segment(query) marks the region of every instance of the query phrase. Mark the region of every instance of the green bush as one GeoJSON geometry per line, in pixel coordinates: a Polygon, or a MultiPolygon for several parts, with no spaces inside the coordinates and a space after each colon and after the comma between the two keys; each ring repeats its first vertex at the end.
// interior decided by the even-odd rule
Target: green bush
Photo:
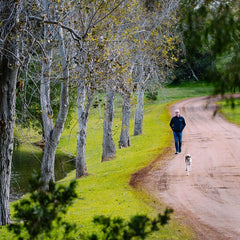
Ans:
{"type": "Polygon", "coordinates": [[[128,222],[121,218],[113,218],[102,216],[98,216],[94,218],[94,223],[101,225],[101,229],[100,234],[93,234],[87,237],[87,239],[92,240],[118,240],[123,239],[121,240],[142,239],[146,239],[147,236],[153,232],[159,230],[161,226],[167,225],[170,219],[170,214],[174,211],[171,209],[166,209],[164,214],[158,214],[158,217],[152,220],[145,215],[137,215],[131,218],[129,222],[128,222]]]}
{"type": "Polygon", "coordinates": [[[8,229],[14,233],[19,240],[24,239],[54,239],[56,234],[58,234],[57,239],[71,239],[71,235],[75,228],[75,224],[70,224],[64,221],[63,218],[66,213],[69,206],[72,205],[73,201],[77,196],[75,191],[76,185],[76,181],[73,181],[66,187],[62,185],[56,185],[51,180],[49,183],[49,191],[42,191],[43,183],[40,179],[40,174],[35,173],[33,177],[30,181],[30,187],[29,185],[30,195],[28,198],[26,197],[16,203],[14,207],[13,223],[8,226],[8,229]],[[57,233],[53,231],[57,229],[57,233]]]}
{"type": "Polygon", "coordinates": [[[158,96],[158,92],[156,91],[150,91],[150,90],[146,92],[146,98],[150,100],[156,101],[158,96]]]}
{"type": "Polygon", "coordinates": [[[35,173],[33,177],[30,181],[30,195],[17,202],[14,206],[15,212],[13,218],[13,223],[8,226],[8,230],[14,233],[16,239],[20,240],[27,239],[31,240],[38,239],[46,239],[71,240],[75,239],[98,240],[119,240],[144,239],[151,233],[160,229],[160,227],[166,225],[170,219],[170,214],[174,211],[171,209],[166,209],[164,214],[158,214],[157,218],[152,220],[144,215],[137,215],[133,217],[128,221],[118,217],[112,218],[104,216],[96,216],[93,221],[96,224],[100,225],[101,227],[98,233],[90,234],[83,236],[77,233],[77,228],[75,224],[71,224],[63,220],[69,206],[72,205],[73,201],[77,196],[75,191],[76,185],[76,181],[72,181],[68,186],[57,185],[51,181],[49,184],[49,191],[42,191],[43,183],[40,174],[35,173]]]}

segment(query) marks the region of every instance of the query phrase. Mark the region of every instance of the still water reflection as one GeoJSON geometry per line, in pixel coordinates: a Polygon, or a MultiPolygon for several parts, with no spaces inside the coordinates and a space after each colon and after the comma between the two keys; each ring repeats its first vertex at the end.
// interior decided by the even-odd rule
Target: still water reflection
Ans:
{"type": "MultiPolygon", "coordinates": [[[[10,197],[10,202],[14,201],[18,199],[28,192],[28,182],[31,177],[34,170],[40,171],[41,167],[42,151],[38,150],[33,152],[29,151],[25,151],[19,148],[14,151],[13,157],[12,172],[11,178],[10,197]]],[[[56,153],[55,168],[55,175],[56,181],[65,177],[67,173],[75,168],[74,163],[74,159],[60,152],[56,153]]]]}

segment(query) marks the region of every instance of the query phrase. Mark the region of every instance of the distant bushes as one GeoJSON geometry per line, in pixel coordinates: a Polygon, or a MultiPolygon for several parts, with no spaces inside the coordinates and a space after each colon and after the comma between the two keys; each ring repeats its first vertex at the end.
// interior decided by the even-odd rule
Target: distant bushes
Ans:
{"type": "Polygon", "coordinates": [[[180,56],[177,62],[173,71],[173,83],[188,82],[186,81],[199,80],[210,81],[209,75],[209,71],[213,61],[212,56],[208,53],[203,53],[199,52],[192,56],[191,57],[191,58],[187,60],[184,56],[180,56]]]}
{"type": "Polygon", "coordinates": [[[146,98],[149,100],[156,101],[158,96],[158,92],[156,91],[147,90],[146,93],[146,98]]]}

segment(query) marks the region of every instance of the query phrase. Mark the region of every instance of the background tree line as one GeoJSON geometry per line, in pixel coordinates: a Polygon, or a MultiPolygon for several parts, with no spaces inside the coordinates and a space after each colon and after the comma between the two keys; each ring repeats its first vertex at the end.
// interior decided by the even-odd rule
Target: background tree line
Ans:
{"type": "Polygon", "coordinates": [[[215,87],[215,93],[219,93],[223,94],[228,92],[230,93],[239,92],[240,81],[239,74],[239,39],[240,27],[239,0],[235,1],[219,1],[213,0],[200,2],[193,0],[185,0],[181,2],[181,8],[180,12],[181,18],[181,28],[180,28],[185,46],[184,48],[187,65],[190,64],[195,72],[201,70],[205,70],[198,76],[208,76],[207,79],[211,80],[215,87]],[[195,66],[199,65],[199,67],[195,68],[195,66]]]}

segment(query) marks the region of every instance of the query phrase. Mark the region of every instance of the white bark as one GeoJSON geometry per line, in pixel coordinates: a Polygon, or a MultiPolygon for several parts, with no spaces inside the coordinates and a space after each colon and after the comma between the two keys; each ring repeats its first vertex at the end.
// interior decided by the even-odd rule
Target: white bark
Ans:
{"type": "Polygon", "coordinates": [[[16,91],[17,75],[18,69],[16,68],[11,69],[8,66],[9,63],[7,59],[3,57],[0,61],[0,225],[5,225],[10,223],[9,200],[10,183],[12,158],[14,139],[13,133],[14,131],[14,121],[15,111],[16,91]]]}
{"type": "MultiPolygon", "coordinates": [[[[55,141],[51,142],[54,124],[53,123],[53,114],[51,105],[50,92],[50,80],[52,61],[52,52],[53,52],[51,44],[49,42],[48,35],[51,30],[45,23],[44,28],[44,43],[45,57],[42,62],[41,86],[40,87],[40,96],[42,113],[42,117],[44,132],[44,137],[45,145],[42,162],[41,168],[42,178],[47,184],[50,179],[55,180],[54,175],[54,159],[55,154],[54,150],[56,147],[55,141]]],[[[45,3],[45,7],[48,11],[48,1],[44,1],[45,3]]]]}
{"type": "Polygon", "coordinates": [[[88,87],[80,85],[78,88],[77,108],[78,118],[79,131],[78,134],[77,147],[76,168],[76,178],[79,178],[87,174],[86,157],[86,152],[85,154],[86,147],[87,127],[88,117],[92,100],[94,95],[90,92],[86,93],[88,87]],[[86,100],[86,94],[87,96],[87,103],[86,100]]]}
{"type": "Polygon", "coordinates": [[[126,93],[123,98],[122,115],[122,122],[121,133],[119,143],[119,148],[125,147],[129,147],[131,145],[129,131],[129,126],[131,110],[131,98],[130,94],[126,93]]]}
{"type": "Polygon", "coordinates": [[[115,96],[113,91],[109,90],[107,92],[107,96],[105,110],[104,118],[103,131],[103,142],[102,147],[103,145],[102,161],[106,161],[111,159],[111,158],[115,157],[116,151],[116,147],[113,141],[112,132],[113,121],[114,115],[114,98],[115,96]]]}
{"type": "Polygon", "coordinates": [[[45,145],[41,169],[42,179],[45,183],[45,188],[50,180],[55,181],[54,170],[56,149],[60,139],[61,134],[64,128],[64,126],[68,112],[69,101],[68,98],[69,92],[68,88],[69,78],[69,72],[67,59],[65,45],[63,37],[62,29],[60,27],[58,32],[59,40],[59,51],[61,59],[62,71],[63,79],[61,83],[60,103],[60,107],[56,122],[54,127],[53,122],[53,117],[51,105],[50,94],[50,80],[52,57],[52,50],[51,46],[45,45],[46,49],[45,53],[47,57],[43,62],[41,82],[40,96],[41,98],[42,116],[44,128],[45,145]]]}
{"type": "Polygon", "coordinates": [[[5,225],[10,223],[9,199],[10,187],[11,169],[14,140],[15,109],[16,99],[16,87],[19,67],[18,56],[18,40],[16,26],[22,6],[21,7],[22,1],[17,2],[13,1],[1,0],[0,5],[0,76],[0,225],[5,225]]]}
{"type": "Polygon", "coordinates": [[[134,131],[134,136],[142,134],[143,117],[143,113],[144,97],[145,88],[140,84],[138,84],[137,89],[138,89],[137,98],[137,106],[135,114],[134,131]]]}

